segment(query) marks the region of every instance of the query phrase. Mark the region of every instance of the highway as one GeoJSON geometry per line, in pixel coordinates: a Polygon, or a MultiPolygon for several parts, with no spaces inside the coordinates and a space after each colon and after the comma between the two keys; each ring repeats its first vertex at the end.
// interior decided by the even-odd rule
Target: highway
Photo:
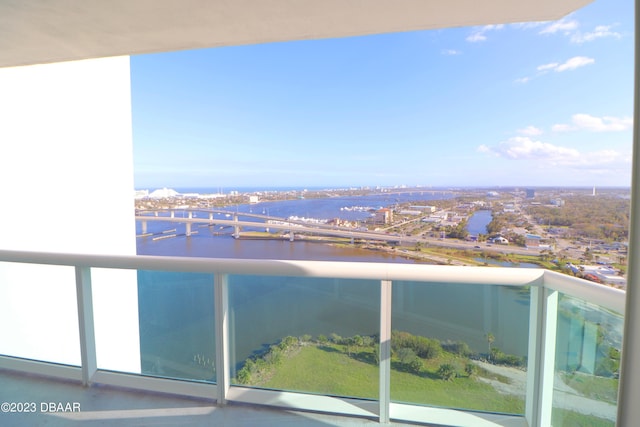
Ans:
{"type": "Polygon", "coordinates": [[[365,240],[391,242],[397,242],[407,246],[418,244],[451,248],[474,250],[483,250],[507,253],[530,255],[538,255],[540,251],[535,248],[526,248],[509,245],[490,244],[464,241],[456,239],[429,238],[413,236],[403,236],[386,232],[364,231],[358,231],[326,224],[311,224],[301,221],[296,221],[282,218],[250,213],[239,213],[221,210],[188,210],[184,213],[190,212],[204,214],[218,214],[247,217],[265,220],[277,221],[277,223],[215,218],[199,218],[155,216],[156,212],[164,213],[168,211],[142,211],[136,214],[136,221],[144,221],[217,225],[235,227],[246,227],[281,230],[286,232],[301,233],[365,240]],[[153,215],[141,215],[142,212],[155,214],[153,215]]]}
{"type": "Polygon", "coordinates": [[[292,231],[295,233],[307,233],[321,235],[370,240],[413,242],[420,240],[415,238],[396,236],[387,233],[357,231],[330,226],[326,224],[315,224],[311,225],[301,222],[292,221],[280,218],[269,218],[282,223],[271,223],[248,221],[241,220],[198,218],[181,218],[161,217],[141,215],[136,217],[137,221],[167,222],[176,223],[206,224],[236,227],[242,227],[265,228],[287,231],[292,231]]]}

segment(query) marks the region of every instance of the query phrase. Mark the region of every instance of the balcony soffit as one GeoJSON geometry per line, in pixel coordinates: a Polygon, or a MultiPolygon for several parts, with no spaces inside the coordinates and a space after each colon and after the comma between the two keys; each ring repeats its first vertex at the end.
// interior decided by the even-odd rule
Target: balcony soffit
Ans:
{"type": "Polygon", "coordinates": [[[591,2],[590,0],[297,0],[5,0],[0,3],[0,67],[114,56],[236,45],[295,40],[343,37],[381,33],[517,22],[555,20],[591,2]]]}

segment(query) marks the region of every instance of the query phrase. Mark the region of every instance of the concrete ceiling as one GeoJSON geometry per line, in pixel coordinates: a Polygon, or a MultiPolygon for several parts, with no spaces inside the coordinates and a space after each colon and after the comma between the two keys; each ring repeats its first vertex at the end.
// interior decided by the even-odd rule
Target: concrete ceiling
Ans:
{"type": "Polygon", "coordinates": [[[1,0],[0,5],[0,67],[12,66],[101,57],[292,40],[328,38],[380,33],[516,22],[556,20],[592,1],[590,0],[1,0]]]}

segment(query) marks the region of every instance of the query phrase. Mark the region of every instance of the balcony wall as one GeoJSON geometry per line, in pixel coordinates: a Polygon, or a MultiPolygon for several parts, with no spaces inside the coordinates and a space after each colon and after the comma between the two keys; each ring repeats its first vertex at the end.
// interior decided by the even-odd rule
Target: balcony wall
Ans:
{"type": "MultiPolygon", "coordinates": [[[[81,253],[132,255],[136,253],[135,238],[135,223],[132,218],[133,164],[129,57],[118,57],[0,69],[0,142],[0,176],[3,200],[0,219],[3,225],[0,249],[81,253]]],[[[13,283],[13,287],[0,286],[0,323],[21,325],[21,329],[0,340],[0,352],[70,364],[80,364],[80,356],[77,338],[77,309],[74,301],[73,268],[5,266],[0,271],[0,283],[13,283]],[[45,345],[23,346],[16,336],[45,340],[45,345]],[[34,317],[42,320],[38,325],[29,321],[34,317]],[[55,330],[56,334],[42,334],[46,330],[55,330]]],[[[102,366],[140,372],[139,358],[128,359],[122,355],[139,353],[137,328],[127,327],[138,319],[135,271],[111,271],[94,274],[95,325],[100,337],[97,343],[102,366]],[[128,348],[123,352],[112,350],[116,348],[128,348]],[[111,315],[117,308],[118,316],[111,315]]]]}
{"type": "MultiPolygon", "coordinates": [[[[3,351],[0,367],[97,383],[215,399],[220,404],[233,401],[374,418],[383,422],[392,419],[449,425],[568,425],[579,421],[611,426],[615,421],[618,353],[621,343],[625,292],[543,270],[332,262],[229,260],[136,256],[96,256],[0,251],[2,265],[72,269],[66,280],[76,289],[64,296],[77,302],[78,319],[68,323],[80,339],[76,342],[81,361],[70,365],[53,357],[34,357],[3,351]],[[114,273],[138,271],[141,319],[127,326],[140,331],[140,350],[127,356],[141,361],[142,375],[126,369],[114,369],[100,361],[101,330],[95,327],[93,314],[100,298],[92,293],[94,273],[103,273],[105,269],[114,273]],[[414,346],[420,364],[416,369],[406,357],[406,349],[398,348],[398,331],[442,343],[459,378],[445,381],[430,364],[431,359],[414,346]],[[270,360],[285,368],[264,372],[256,367],[270,360]],[[517,367],[504,367],[510,356],[517,367]],[[484,396],[499,395],[498,399],[483,401],[484,396]]],[[[24,346],[39,338],[23,336],[24,346]]],[[[37,315],[30,322],[42,322],[37,315]]]]}

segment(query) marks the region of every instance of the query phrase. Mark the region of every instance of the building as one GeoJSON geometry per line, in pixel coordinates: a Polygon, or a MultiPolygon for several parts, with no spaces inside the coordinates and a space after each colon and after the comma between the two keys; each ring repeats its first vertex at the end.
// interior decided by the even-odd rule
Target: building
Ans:
{"type": "Polygon", "coordinates": [[[535,189],[526,189],[526,197],[527,199],[531,199],[535,198],[535,189]]]}
{"type": "Polygon", "coordinates": [[[540,235],[528,234],[529,233],[525,234],[525,246],[528,247],[540,247],[542,243],[542,238],[540,235]]]}
{"type": "Polygon", "coordinates": [[[410,209],[413,209],[423,211],[428,213],[432,213],[436,211],[438,209],[434,206],[428,205],[412,205],[411,204],[410,209]]]}
{"type": "MultiPolygon", "coordinates": [[[[400,265],[330,267],[323,264],[228,262],[217,260],[161,260],[136,257],[131,195],[133,190],[129,54],[307,38],[336,37],[455,26],[558,19],[587,2],[577,1],[470,2],[462,0],[438,3],[426,2],[375,0],[363,12],[361,1],[322,2],[258,1],[232,2],[166,1],[151,11],[146,3],[120,0],[71,2],[55,1],[45,8],[36,0],[0,4],[0,89],[4,118],[0,139],[14,144],[1,144],[2,157],[13,159],[0,170],[3,183],[21,182],[21,187],[6,185],[3,196],[23,209],[0,211],[3,223],[16,225],[3,231],[1,246],[0,324],[4,325],[0,346],[2,375],[8,370],[30,382],[35,374],[56,377],[78,384],[105,384],[132,390],[130,396],[145,390],[200,397],[224,405],[227,401],[372,418],[385,423],[390,419],[444,425],[549,425],[553,404],[555,316],[560,292],[575,292],[581,282],[538,271],[500,271],[490,268],[466,269],[410,268],[400,265]],[[349,399],[326,395],[248,389],[230,383],[228,351],[228,275],[246,273],[314,276],[334,275],[336,279],[361,279],[375,282],[380,288],[373,305],[380,309],[381,336],[380,392],[376,399],[349,399]],[[532,343],[525,415],[518,417],[445,408],[425,408],[391,401],[389,344],[392,310],[392,280],[397,291],[404,288],[396,284],[409,279],[454,285],[487,286],[487,292],[468,304],[493,304],[495,285],[532,287],[530,338],[532,343]],[[180,273],[215,272],[216,318],[216,384],[135,375],[141,371],[138,320],[137,270],[172,269],[180,273]],[[61,190],[33,201],[28,194],[42,194],[36,175],[47,177],[47,185],[61,190]],[[48,206],[47,221],[57,227],[47,227],[46,235],[28,225],[42,223],[42,206],[48,206]],[[101,222],[100,240],[88,235],[101,222]],[[75,210],[93,215],[66,215],[75,210]]],[[[618,410],[618,425],[632,425],[640,416],[640,368],[632,363],[639,353],[640,330],[634,248],[638,231],[631,237],[627,327],[618,410]]],[[[215,412],[212,408],[172,407],[123,413],[117,410],[87,410],[85,416],[101,417],[105,424],[125,415],[136,418],[170,412],[178,424],[185,413],[215,412]]],[[[622,312],[621,294],[588,287],[596,297],[580,294],[583,300],[622,312]]],[[[417,296],[405,287],[406,294],[396,300],[409,306],[417,296]]],[[[588,355],[589,343],[584,341],[569,349],[588,355]]],[[[307,414],[295,419],[302,424],[312,416],[307,414]]],[[[159,395],[144,395],[162,405],[159,395]]],[[[596,331],[591,323],[585,330],[596,331]]],[[[640,229],[637,219],[633,229],[640,229]]]]}
{"type": "Polygon", "coordinates": [[[502,236],[498,236],[487,240],[493,243],[500,244],[509,244],[509,243],[508,239],[507,239],[502,236]]]}
{"type": "Polygon", "coordinates": [[[373,219],[374,223],[379,224],[391,224],[393,221],[393,212],[392,210],[387,208],[382,208],[384,209],[379,209],[374,212],[374,216],[373,219]]]}

